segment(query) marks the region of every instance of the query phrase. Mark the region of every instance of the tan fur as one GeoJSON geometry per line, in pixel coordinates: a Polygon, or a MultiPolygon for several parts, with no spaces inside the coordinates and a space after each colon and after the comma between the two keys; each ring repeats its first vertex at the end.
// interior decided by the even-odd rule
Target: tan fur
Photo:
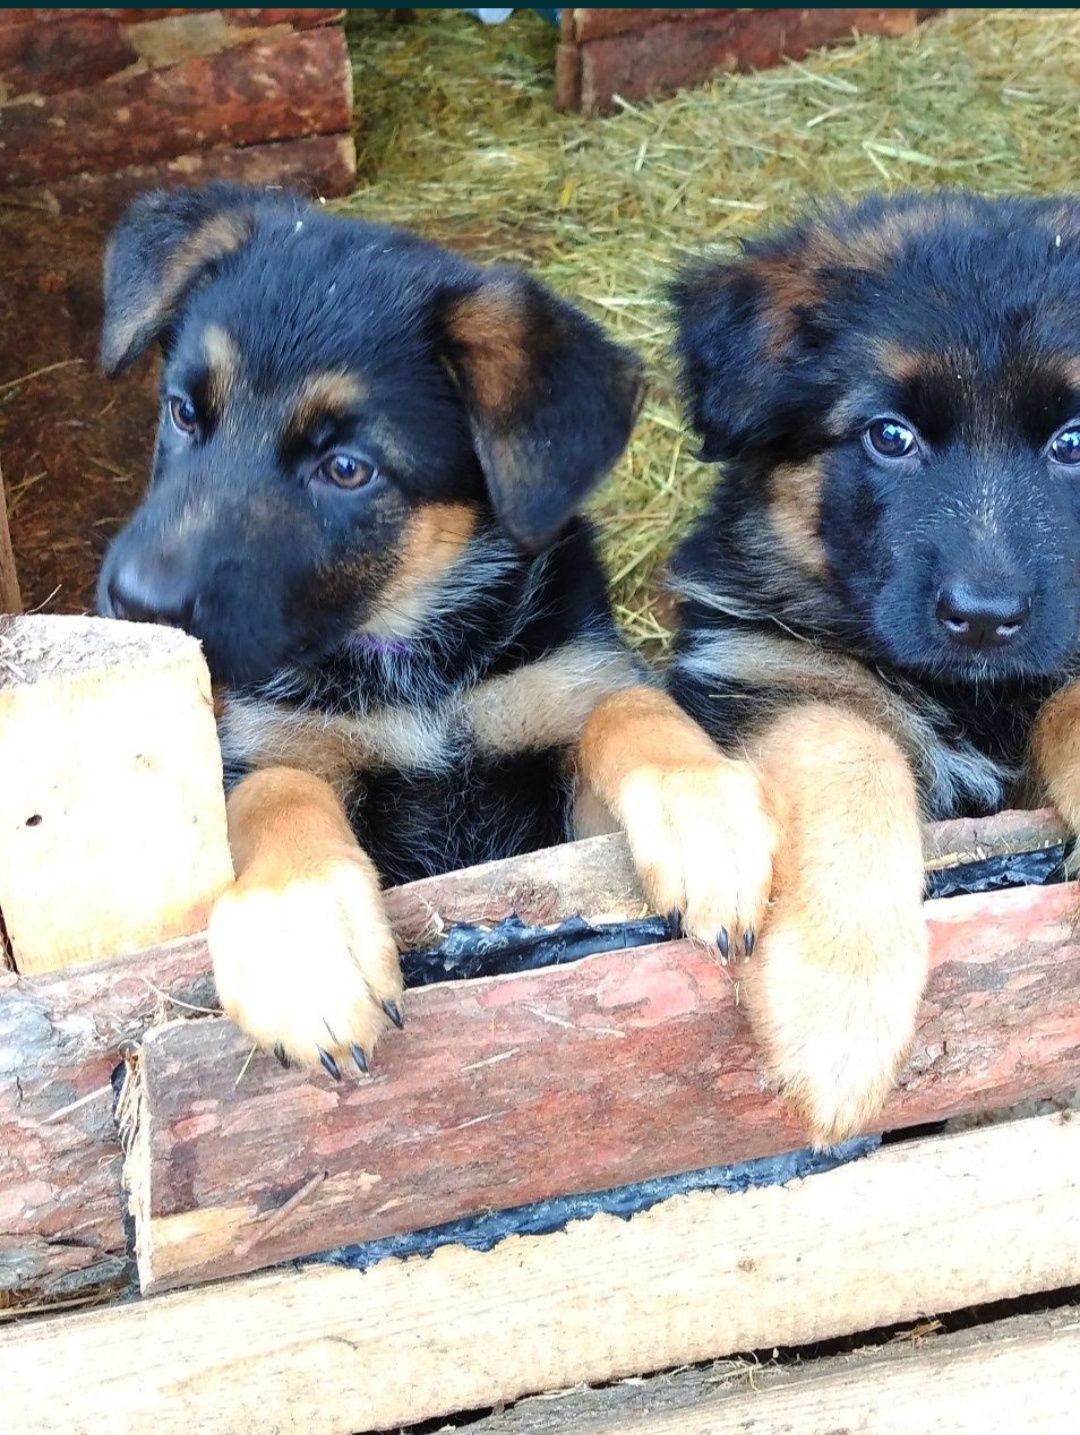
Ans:
{"type": "Polygon", "coordinates": [[[301,386],[293,402],[292,411],[285,425],[285,435],[304,435],[320,418],[341,416],[364,401],[367,388],[358,376],[346,371],[328,371],[310,376],[301,386]]]}
{"type": "Polygon", "coordinates": [[[497,756],[575,743],[589,715],[604,696],[637,680],[635,666],[626,651],[583,641],[565,647],[536,662],[466,690],[440,708],[385,707],[357,715],[337,715],[294,708],[266,699],[227,698],[220,720],[221,747],[228,760],[259,768],[281,765],[300,768],[316,775],[345,800],[358,773],[386,770],[440,771],[468,745],[482,755],[497,756]]]}
{"type": "Polygon", "coordinates": [[[827,572],[826,556],[819,532],[821,497],[823,478],[820,458],[797,464],[779,464],[772,471],[770,478],[770,517],[777,536],[791,560],[816,576],[824,576],[827,572]]]}
{"type": "Polygon", "coordinates": [[[729,629],[703,640],[681,664],[688,673],[707,679],[712,673],[765,690],[759,698],[763,723],[778,709],[800,700],[826,702],[852,713],[889,734],[922,774],[928,793],[944,802],[950,789],[961,788],[979,793],[990,805],[1001,802],[1010,791],[1015,775],[1005,766],[981,754],[970,744],[944,742],[933,725],[933,701],[923,696],[920,707],[888,688],[872,671],[857,660],[827,651],[796,638],[729,629]],[[770,700],[768,689],[775,689],[775,698],[770,700]]]}
{"type": "Polygon", "coordinates": [[[772,1077],[805,1119],[816,1144],[828,1144],[868,1127],[887,1096],[910,1042],[927,969],[928,943],[921,903],[923,861],[914,775],[894,741],[861,718],[825,705],[809,704],[785,712],[763,733],[752,751],[780,817],[782,836],[774,864],[773,904],[756,959],[744,983],[745,998],[772,1077]]]}
{"type": "Polygon", "coordinates": [[[240,372],[240,356],[238,348],[231,336],[220,326],[212,324],[206,327],[202,337],[203,349],[209,371],[209,395],[216,414],[220,416],[224,411],[240,372]]]}
{"type": "Polygon", "coordinates": [[[235,788],[228,801],[229,836],[238,880],[213,907],[208,934],[218,993],[225,1012],[264,1048],[280,1047],[291,1060],[317,1069],[320,1046],[344,1069],[355,1070],[349,1051],[354,1042],[367,1057],[390,1022],[381,1002],[400,1000],[402,984],[395,941],[384,913],[375,868],[355,840],[336,794],[315,775],[286,768],[273,768],[250,775],[235,788]]]}
{"type": "Polygon", "coordinates": [[[1057,693],[1043,707],[1033,725],[1030,738],[1031,760],[1035,774],[1050,801],[1073,831],[1080,833],[1080,682],[1074,682],[1057,693]]]}
{"type": "Polygon", "coordinates": [[[635,665],[626,650],[583,641],[568,644],[536,662],[481,684],[467,695],[464,704],[468,725],[479,751],[492,755],[539,750],[576,741],[594,709],[606,695],[639,681],[635,665]]]}
{"type": "Polygon", "coordinates": [[[760,927],[769,894],[776,827],[757,773],[749,764],[725,757],[700,728],[663,692],[641,685],[620,690],[598,706],[586,725],[578,751],[583,816],[595,822],[597,801],[611,813],[626,832],[648,901],[658,912],[680,911],[686,932],[714,945],[723,929],[732,954],[742,951],[746,938],[760,927]]]}
{"type": "Polygon", "coordinates": [[[446,326],[450,341],[460,349],[462,367],[472,398],[491,418],[509,417],[526,387],[530,368],[525,319],[520,298],[511,285],[491,281],[477,291],[458,300],[447,317],[446,326]]]}
{"type": "Polygon", "coordinates": [[[474,534],[478,523],[477,511],[465,504],[431,503],[417,509],[407,522],[399,542],[399,553],[395,571],[383,591],[377,609],[361,628],[364,633],[387,638],[409,638],[426,616],[439,583],[452,563],[460,557],[474,534]]]}

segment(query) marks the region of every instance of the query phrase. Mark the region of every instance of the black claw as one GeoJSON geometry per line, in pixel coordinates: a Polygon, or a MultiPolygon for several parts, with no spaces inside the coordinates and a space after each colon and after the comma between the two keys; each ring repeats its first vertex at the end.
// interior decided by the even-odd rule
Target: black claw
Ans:
{"type": "Polygon", "coordinates": [[[286,1052],[283,1044],[279,1042],[274,1047],[274,1055],[281,1066],[286,1069],[290,1068],[292,1064],[286,1052]]]}
{"type": "Polygon", "coordinates": [[[402,1014],[396,1002],[389,1000],[383,1000],[382,1006],[385,1013],[394,1026],[399,1030],[403,1029],[404,1023],[402,1014]]]}
{"type": "Polygon", "coordinates": [[[682,914],[676,907],[669,912],[667,919],[670,933],[672,939],[679,939],[683,934],[683,921],[682,914]]]}
{"type": "Polygon", "coordinates": [[[321,1063],[329,1075],[336,1081],[341,1081],[341,1074],[336,1062],[330,1054],[322,1048],[318,1046],[318,1050],[321,1063]]]}
{"type": "Polygon", "coordinates": [[[368,1064],[366,1056],[359,1044],[353,1043],[350,1047],[350,1051],[355,1064],[360,1072],[365,1075],[368,1073],[368,1064]]]}
{"type": "Polygon", "coordinates": [[[729,956],[730,950],[730,940],[728,931],[726,927],[722,927],[717,936],[717,945],[722,958],[726,961],[729,956]]]}
{"type": "Polygon", "coordinates": [[[752,928],[746,930],[744,937],[744,950],[747,957],[752,956],[756,942],[756,934],[752,928]]]}

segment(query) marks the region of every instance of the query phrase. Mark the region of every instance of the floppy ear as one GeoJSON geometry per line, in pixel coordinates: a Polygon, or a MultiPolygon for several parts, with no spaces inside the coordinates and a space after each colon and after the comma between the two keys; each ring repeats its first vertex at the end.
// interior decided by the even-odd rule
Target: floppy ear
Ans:
{"type": "Polygon", "coordinates": [[[643,392],[642,365],[635,353],[612,341],[583,314],[516,270],[493,269],[446,302],[441,318],[447,356],[465,397],[475,446],[497,518],[521,546],[534,553],[549,545],[622,453],[635,422],[643,392]]]}
{"type": "Polygon", "coordinates": [[[104,264],[104,317],[100,362],[107,377],[112,377],[139,357],[163,330],[186,293],[218,261],[247,243],[253,230],[256,206],[265,200],[261,190],[216,183],[199,189],[158,190],[142,194],[130,205],[109,240],[104,264]]]}
{"type": "Polygon", "coordinates": [[[668,291],[677,323],[676,353],[680,363],[682,389],[691,422],[703,440],[701,455],[705,460],[728,460],[747,448],[764,445],[785,434],[788,424],[803,418],[824,377],[813,355],[825,339],[823,274],[811,260],[808,232],[797,230],[763,244],[749,245],[743,258],[730,261],[703,260],[686,269],[668,291]]]}

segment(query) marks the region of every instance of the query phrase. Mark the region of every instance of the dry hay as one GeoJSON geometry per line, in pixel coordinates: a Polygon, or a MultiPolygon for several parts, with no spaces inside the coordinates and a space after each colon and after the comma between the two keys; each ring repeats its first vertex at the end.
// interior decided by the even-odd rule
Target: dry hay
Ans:
{"type": "Polygon", "coordinates": [[[663,286],[675,261],[711,242],[733,250],[739,236],[789,216],[809,199],[859,195],[870,189],[959,183],[991,193],[1052,191],[1074,187],[1080,102],[1080,11],[957,10],[935,18],[902,40],[866,38],[760,74],[722,77],[669,100],[630,107],[603,121],[558,114],[553,108],[555,31],[531,13],[519,13],[503,26],[488,28],[457,12],[417,11],[412,25],[397,24],[387,12],[353,12],[349,19],[360,125],[361,183],[343,209],[410,227],[477,257],[518,261],[587,308],[647,357],[651,392],[629,453],[595,502],[619,614],[631,639],[650,646],[666,636],[656,598],[661,565],[699,506],[713,474],[694,460],[672,387],[663,286]]]}

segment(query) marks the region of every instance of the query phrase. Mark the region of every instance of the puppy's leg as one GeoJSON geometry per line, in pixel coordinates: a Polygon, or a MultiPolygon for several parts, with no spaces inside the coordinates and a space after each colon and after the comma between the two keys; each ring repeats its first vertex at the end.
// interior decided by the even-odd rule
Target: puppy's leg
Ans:
{"type": "Polygon", "coordinates": [[[1047,702],[1038,714],[1031,733],[1031,756],[1036,775],[1043,786],[1050,801],[1072,831],[1080,834],[1080,681],[1062,689],[1047,702]]]}
{"type": "Polygon", "coordinates": [[[718,946],[722,956],[750,954],[768,902],[777,830],[758,775],[749,764],[725,757],[705,733],[663,692],[642,685],[623,689],[603,701],[588,719],[579,747],[580,807],[589,812],[592,831],[599,801],[625,830],[649,904],[660,913],[679,912],[687,933],[718,946]]]}
{"type": "Polygon", "coordinates": [[[208,928],[218,994],[226,1012],[252,1039],[286,1059],[316,1068],[321,1062],[332,1075],[346,1062],[363,1070],[379,1035],[393,1021],[399,1023],[402,982],[395,939],[384,914],[376,870],[355,840],[337,796],[321,778],[290,768],[269,768],[250,774],[231,792],[227,823],[238,880],[215,904],[208,928]]]}
{"type": "Polygon", "coordinates": [[[817,1145],[835,1142],[866,1126],[884,1102],[908,1047],[927,973],[928,941],[922,910],[923,867],[916,787],[908,764],[895,741],[855,715],[814,703],[790,710],[765,730],[754,748],[767,784],[783,793],[782,840],[776,863],[772,910],[762,938],[759,959],[749,968],[743,991],[772,1076],[805,1119],[817,1145]]]}

